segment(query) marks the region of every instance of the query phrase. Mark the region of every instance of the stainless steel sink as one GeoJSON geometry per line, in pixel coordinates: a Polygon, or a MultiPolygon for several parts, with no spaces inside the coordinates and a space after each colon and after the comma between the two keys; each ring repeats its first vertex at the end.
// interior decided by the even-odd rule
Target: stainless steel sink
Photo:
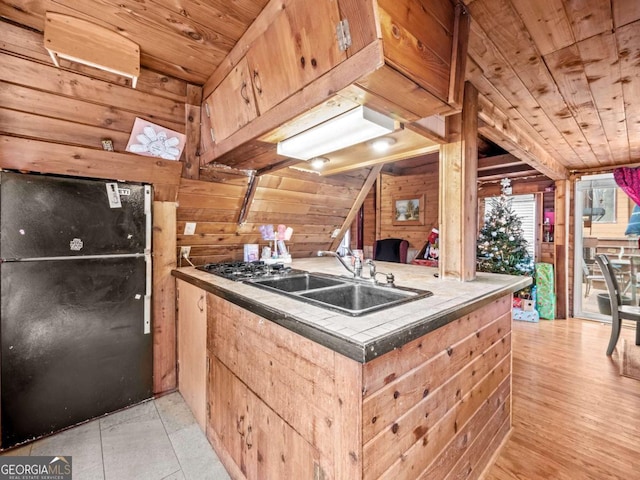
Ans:
{"type": "Polygon", "coordinates": [[[274,289],[285,292],[297,292],[337,285],[342,285],[343,281],[322,276],[313,275],[306,272],[304,273],[266,279],[261,279],[250,281],[258,286],[274,289]]]}
{"type": "Polygon", "coordinates": [[[311,304],[353,316],[357,316],[383,309],[392,307],[432,295],[430,291],[374,284],[366,279],[356,279],[317,273],[306,273],[274,278],[250,280],[249,283],[261,288],[293,298],[311,304]]]}

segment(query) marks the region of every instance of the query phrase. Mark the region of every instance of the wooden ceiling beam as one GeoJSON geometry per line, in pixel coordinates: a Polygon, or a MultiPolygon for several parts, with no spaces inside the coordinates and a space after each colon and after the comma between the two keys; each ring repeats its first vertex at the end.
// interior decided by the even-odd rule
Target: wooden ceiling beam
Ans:
{"type": "Polygon", "coordinates": [[[569,171],[536,142],[517,125],[510,121],[507,115],[490,102],[484,95],[479,95],[479,118],[487,124],[478,130],[482,135],[500,146],[535,169],[554,180],[561,180],[569,178],[569,171]]]}
{"type": "Polygon", "coordinates": [[[200,171],[199,180],[217,182],[225,182],[231,180],[243,179],[254,175],[256,171],[239,169],[219,164],[213,163],[200,167],[200,171]]]}
{"type": "Polygon", "coordinates": [[[347,230],[350,229],[351,225],[355,219],[357,214],[378,177],[378,176],[382,169],[383,164],[379,164],[372,167],[361,189],[344,221],[339,233],[332,241],[329,250],[335,251],[342,240],[347,230]]]}
{"type": "Polygon", "coordinates": [[[507,168],[516,167],[522,165],[524,162],[510,153],[506,154],[498,155],[478,159],[478,172],[496,169],[497,168],[507,168]]]}
{"type": "Polygon", "coordinates": [[[482,176],[478,176],[478,181],[497,181],[506,178],[512,178],[510,179],[527,177],[544,176],[543,174],[534,169],[528,168],[527,169],[515,171],[506,169],[504,172],[495,173],[490,175],[482,176]]]}

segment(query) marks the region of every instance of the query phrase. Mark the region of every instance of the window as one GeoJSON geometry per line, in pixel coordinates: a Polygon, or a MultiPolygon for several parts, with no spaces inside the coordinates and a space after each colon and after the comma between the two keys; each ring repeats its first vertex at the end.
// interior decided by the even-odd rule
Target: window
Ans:
{"type": "MultiPolygon", "coordinates": [[[[536,202],[533,193],[526,195],[518,195],[510,196],[512,210],[522,223],[523,235],[527,242],[527,250],[533,259],[535,255],[536,221],[536,202]]],[[[489,215],[493,201],[499,197],[487,197],[485,200],[485,218],[489,215]]]]}
{"type": "Polygon", "coordinates": [[[350,230],[346,230],[345,234],[340,244],[337,249],[337,253],[341,256],[344,256],[349,255],[350,245],[350,230]]]}
{"type": "Polygon", "coordinates": [[[618,187],[610,174],[582,178],[584,183],[583,183],[580,190],[583,196],[582,200],[583,210],[583,219],[587,224],[592,223],[616,223],[616,200],[618,187]]]}

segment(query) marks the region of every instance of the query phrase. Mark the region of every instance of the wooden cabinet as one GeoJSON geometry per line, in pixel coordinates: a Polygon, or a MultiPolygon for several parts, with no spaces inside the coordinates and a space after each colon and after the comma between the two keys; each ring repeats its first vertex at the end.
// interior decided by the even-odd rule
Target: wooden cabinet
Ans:
{"type": "Polygon", "coordinates": [[[337,0],[320,0],[310,9],[305,1],[294,1],[280,13],[258,41],[252,44],[246,55],[251,72],[255,94],[259,112],[266,112],[283,100],[321,76],[346,58],[346,54],[340,51],[335,35],[336,27],[340,19],[337,0]]]}
{"type": "Polygon", "coordinates": [[[178,279],[177,284],[177,293],[178,323],[177,327],[178,367],[178,388],[201,428],[205,431],[206,425],[206,410],[207,352],[206,348],[207,328],[207,305],[205,292],[201,289],[178,279]]]}
{"type": "Polygon", "coordinates": [[[447,114],[461,108],[469,19],[462,6],[436,0],[379,0],[377,10],[382,41],[384,48],[384,66],[364,75],[355,83],[361,90],[362,100],[394,114],[402,121],[411,122],[436,114],[447,114]]]}
{"type": "Polygon", "coordinates": [[[310,479],[314,478],[314,471],[319,471],[318,452],[243,383],[216,357],[211,356],[209,387],[210,415],[209,419],[210,433],[216,432],[219,442],[247,479],[260,479],[267,478],[282,479],[293,478],[310,479]]]}
{"type": "Polygon", "coordinates": [[[210,118],[211,132],[202,132],[209,139],[219,141],[223,140],[258,116],[258,112],[252,86],[250,70],[246,58],[243,58],[231,71],[218,87],[205,101],[205,109],[210,118]]]}
{"type": "Polygon", "coordinates": [[[326,349],[213,295],[209,295],[207,346],[209,352],[208,407],[207,435],[232,477],[251,479],[276,478],[325,478],[330,461],[327,457],[332,443],[333,401],[329,393],[333,383],[333,373],[317,376],[313,359],[328,368],[327,361],[319,355],[333,357],[326,349]],[[324,449],[325,459],[320,458],[324,449]]]}
{"type": "Polygon", "coordinates": [[[209,142],[208,136],[216,143],[223,141],[259,115],[266,112],[328,71],[346,58],[346,53],[340,50],[335,34],[340,18],[337,0],[320,0],[311,10],[304,0],[293,0],[277,14],[261,36],[247,47],[246,55],[238,62],[224,79],[204,101],[209,114],[213,135],[204,134],[205,142],[209,142]]]}
{"type": "MultiPolygon", "coordinates": [[[[220,67],[205,84],[204,91],[212,116],[222,116],[211,123],[229,122],[228,129],[222,135],[216,126],[215,142],[208,144],[209,132],[203,133],[202,163],[214,161],[238,168],[260,169],[286,159],[276,155],[276,144],[284,131],[288,137],[309,127],[307,123],[310,117],[326,119],[337,103],[344,102],[367,106],[390,115],[399,121],[411,123],[432,115],[451,113],[461,108],[469,21],[463,5],[441,0],[365,0],[357,2],[346,0],[321,0],[314,2],[289,0],[283,8],[265,8],[254,24],[265,26],[259,34],[248,31],[220,67]],[[217,92],[228,78],[226,69],[231,69],[246,61],[255,98],[258,115],[246,124],[226,119],[225,107],[215,99],[225,96],[217,92]],[[348,22],[351,45],[342,51],[338,43],[338,25],[343,19],[348,22]],[[315,109],[323,110],[309,115],[315,109]]],[[[236,94],[235,101],[245,101],[236,94]]]]}

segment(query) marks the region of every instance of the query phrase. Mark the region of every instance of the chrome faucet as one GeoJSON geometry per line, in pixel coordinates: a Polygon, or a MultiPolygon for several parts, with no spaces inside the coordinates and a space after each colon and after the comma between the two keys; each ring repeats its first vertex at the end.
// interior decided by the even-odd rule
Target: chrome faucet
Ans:
{"type": "MultiPolygon", "coordinates": [[[[377,272],[375,264],[370,258],[365,262],[369,267],[369,280],[375,285],[381,285],[391,287],[395,287],[395,276],[391,273],[387,273],[377,272]],[[376,275],[381,274],[386,276],[386,283],[378,283],[376,280],[376,275]]],[[[340,262],[354,277],[354,278],[363,279],[362,274],[363,263],[359,256],[353,255],[353,252],[349,251],[355,260],[353,268],[345,262],[343,258],[337,252],[331,251],[318,251],[317,256],[332,256],[337,258],[340,262]]]]}
{"type": "Polygon", "coordinates": [[[318,256],[332,256],[336,257],[345,268],[356,278],[362,278],[362,261],[358,256],[354,256],[355,260],[354,267],[349,266],[337,252],[331,251],[318,251],[318,256]]]}
{"type": "Polygon", "coordinates": [[[395,276],[391,273],[387,273],[377,272],[375,263],[370,259],[365,260],[369,267],[369,277],[373,284],[378,285],[378,283],[376,280],[376,275],[381,274],[386,276],[386,282],[385,286],[395,287],[395,276]]]}

